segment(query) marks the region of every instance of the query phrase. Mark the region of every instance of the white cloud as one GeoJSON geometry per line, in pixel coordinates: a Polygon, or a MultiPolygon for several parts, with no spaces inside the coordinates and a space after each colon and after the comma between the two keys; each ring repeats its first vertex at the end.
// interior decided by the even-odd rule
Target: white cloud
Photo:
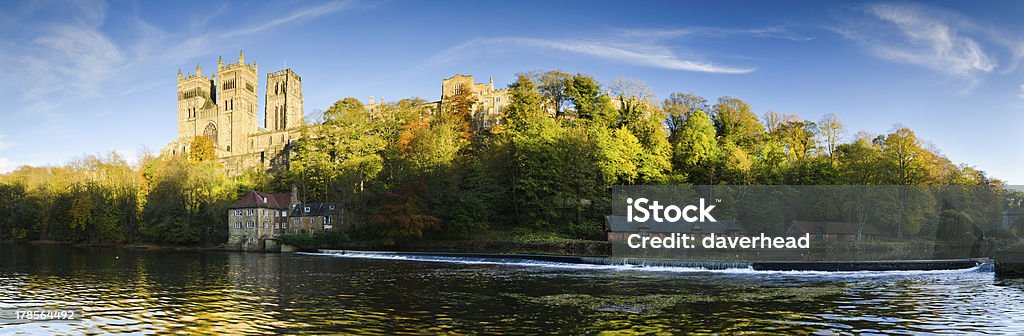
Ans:
{"type": "Polygon", "coordinates": [[[971,86],[977,84],[981,76],[992,72],[1000,67],[1014,68],[1024,55],[1024,44],[1008,38],[1000,32],[977,24],[971,19],[955,13],[919,5],[901,4],[874,4],[864,8],[864,17],[850,18],[846,24],[831,29],[835,32],[864,46],[872,55],[885,60],[924,67],[933,71],[967,80],[971,86]],[[998,64],[996,54],[997,50],[1010,53],[1008,64],[998,64]]]}
{"type": "Polygon", "coordinates": [[[9,159],[2,157],[0,157],[0,174],[1,174],[7,173],[12,171],[17,167],[15,163],[9,159]]]}

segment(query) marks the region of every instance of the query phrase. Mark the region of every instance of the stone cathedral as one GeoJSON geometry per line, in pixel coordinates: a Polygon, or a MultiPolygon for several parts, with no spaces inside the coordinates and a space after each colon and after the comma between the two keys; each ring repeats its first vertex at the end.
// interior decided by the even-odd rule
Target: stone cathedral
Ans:
{"type": "Polygon", "coordinates": [[[287,163],[288,145],[299,137],[304,118],[301,77],[289,69],[268,73],[266,77],[264,108],[264,125],[258,125],[257,113],[259,84],[258,66],[254,60],[251,64],[245,62],[244,54],[240,52],[236,63],[224,64],[222,57],[218,62],[216,72],[209,76],[203,75],[201,67],[197,65],[194,74],[182,74],[179,69],[177,84],[177,138],[162,150],[162,154],[177,155],[187,154],[194,137],[203,136],[210,138],[214,145],[217,157],[224,165],[229,175],[236,175],[247,169],[266,168],[287,163]]]}

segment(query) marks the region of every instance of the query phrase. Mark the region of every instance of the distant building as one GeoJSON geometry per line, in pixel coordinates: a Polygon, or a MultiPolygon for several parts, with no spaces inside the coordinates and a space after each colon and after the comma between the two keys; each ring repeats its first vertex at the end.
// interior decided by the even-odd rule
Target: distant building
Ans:
{"type": "MultiPolygon", "coordinates": [[[[858,223],[840,222],[824,222],[802,221],[794,221],[785,234],[792,236],[807,234],[809,233],[812,241],[851,241],[858,240],[858,223]]],[[[872,224],[864,224],[860,240],[876,240],[881,236],[881,232],[872,224]]]]}
{"type": "Polygon", "coordinates": [[[246,251],[276,251],[280,247],[274,239],[282,234],[295,233],[313,234],[319,231],[334,229],[334,224],[339,222],[341,210],[338,205],[330,203],[300,203],[296,187],[290,193],[272,194],[255,191],[249,193],[228,207],[228,224],[229,228],[228,247],[246,251]]]}
{"type": "MultiPolygon", "coordinates": [[[[458,74],[442,80],[441,100],[425,103],[421,106],[428,108],[434,113],[441,111],[449,98],[455,95],[468,92],[477,101],[472,108],[473,114],[472,126],[473,130],[487,129],[500,123],[505,108],[510,102],[509,89],[495,89],[493,78],[490,78],[488,83],[476,83],[473,76],[458,74]]],[[[384,103],[384,98],[377,100],[372,95],[364,108],[372,114],[380,110],[384,103]]]]}
{"type": "Polygon", "coordinates": [[[650,222],[646,223],[628,222],[625,216],[606,216],[606,230],[608,242],[626,241],[629,235],[636,233],[650,237],[667,237],[673,233],[686,234],[691,237],[695,237],[699,240],[714,233],[716,237],[738,237],[747,236],[748,232],[735,220],[722,220],[714,222],[695,223],[681,222],[650,222]]]}

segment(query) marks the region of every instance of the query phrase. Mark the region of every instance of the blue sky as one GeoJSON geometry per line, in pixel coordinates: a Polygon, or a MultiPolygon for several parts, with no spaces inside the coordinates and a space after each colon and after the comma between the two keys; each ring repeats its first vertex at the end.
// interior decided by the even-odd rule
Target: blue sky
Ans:
{"type": "Polygon", "coordinates": [[[335,100],[350,96],[366,100],[372,95],[390,100],[414,96],[437,99],[441,79],[456,73],[472,74],[484,83],[492,75],[497,86],[507,86],[517,72],[554,69],[591,74],[605,83],[620,76],[647,81],[660,100],[673,92],[688,91],[707,97],[732,96],[747,100],[758,115],[770,110],[816,119],[827,113],[839,113],[851,136],[860,130],[883,134],[897,124],[910,127],[955,162],[969,164],[1011,183],[1024,184],[1024,133],[1017,130],[1024,122],[1024,11],[1022,2],[885,2],[845,3],[828,1],[689,3],[674,2],[408,1],[226,2],[212,1],[160,2],[0,2],[0,102],[0,173],[25,165],[61,164],[84,155],[118,151],[131,158],[144,148],[156,152],[176,136],[176,72],[193,72],[197,63],[212,72],[219,56],[235,61],[239,50],[258,62],[261,75],[289,66],[302,77],[306,112],[325,109],[335,100]]]}

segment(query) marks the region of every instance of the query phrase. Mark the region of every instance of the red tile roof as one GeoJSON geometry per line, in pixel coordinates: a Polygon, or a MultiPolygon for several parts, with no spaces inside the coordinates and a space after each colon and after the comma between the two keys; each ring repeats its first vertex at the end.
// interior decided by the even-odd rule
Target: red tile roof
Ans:
{"type": "Polygon", "coordinates": [[[254,191],[247,194],[237,201],[232,204],[229,208],[265,208],[288,209],[289,207],[291,197],[289,193],[277,194],[272,194],[254,191]]]}

